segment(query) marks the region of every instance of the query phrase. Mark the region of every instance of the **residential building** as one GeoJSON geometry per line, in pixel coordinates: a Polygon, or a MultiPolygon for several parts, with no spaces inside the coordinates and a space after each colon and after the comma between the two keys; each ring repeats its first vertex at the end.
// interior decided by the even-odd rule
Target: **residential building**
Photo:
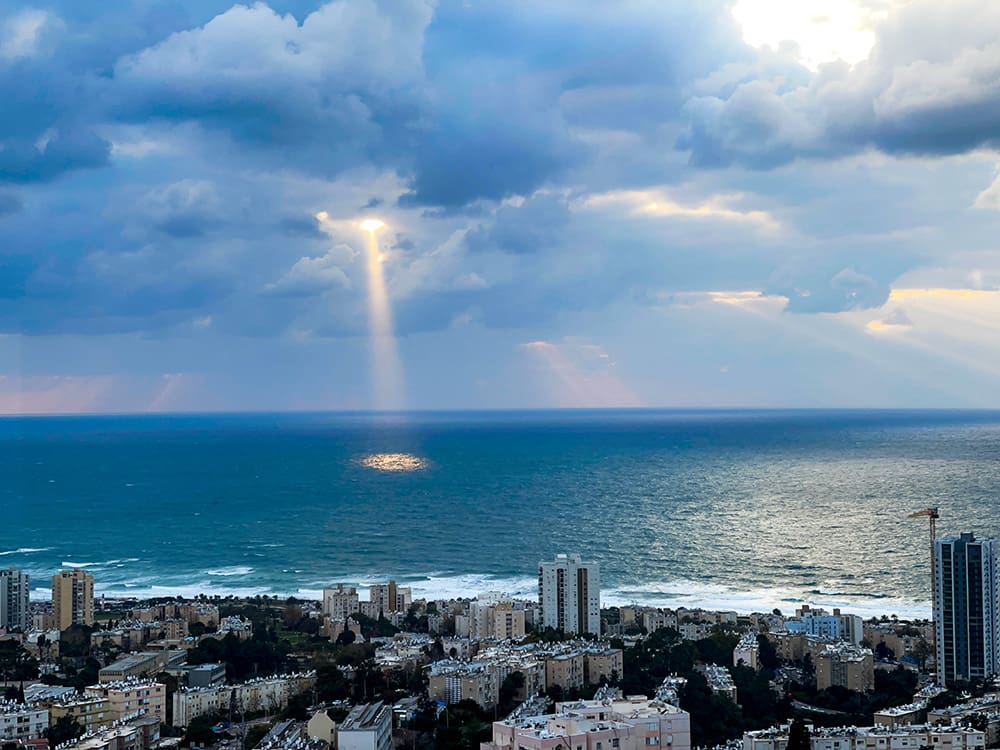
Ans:
{"type": "Polygon", "coordinates": [[[369,600],[367,604],[368,613],[363,607],[362,612],[375,619],[381,614],[387,615],[395,612],[406,613],[412,602],[412,592],[410,587],[399,587],[395,581],[390,581],[385,584],[374,584],[369,587],[369,600]]]}
{"type": "Polygon", "coordinates": [[[360,612],[359,597],[357,589],[340,583],[333,587],[323,589],[323,598],[322,611],[330,620],[343,624],[350,616],[360,612]]]}
{"type": "Polygon", "coordinates": [[[362,704],[354,707],[337,729],[337,742],[339,750],[390,750],[392,746],[392,710],[390,705],[379,702],[369,704],[362,704]]]}
{"type": "Polygon", "coordinates": [[[524,610],[515,608],[511,602],[498,603],[498,604],[491,608],[491,620],[489,629],[490,637],[500,640],[509,639],[519,639],[524,637],[526,631],[524,610]]]}
{"type": "Polygon", "coordinates": [[[94,581],[93,576],[80,569],[59,571],[52,579],[52,598],[54,610],[55,627],[62,631],[75,624],[93,625],[94,621],[93,599],[94,581]]]}
{"type": "Polygon", "coordinates": [[[173,725],[186,728],[191,720],[202,715],[229,711],[232,707],[236,712],[250,712],[261,711],[273,713],[287,707],[289,698],[310,689],[315,681],[315,673],[305,673],[258,679],[237,685],[223,685],[206,688],[187,688],[178,690],[173,697],[173,725]]]}
{"type": "Polygon", "coordinates": [[[130,720],[148,716],[155,716],[164,722],[166,718],[166,685],[152,680],[137,680],[133,679],[110,683],[102,683],[87,687],[84,692],[92,696],[102,697],[107,700],[107,713],[111,722],[130,720]]]}
{"type": "Polygon", "coordinates": [[[584,562],[579,555],[558,554],[554,561],[543,561],[539,563],[539,594],[540,624],[542,628],[550,627],[563,632],[572,634],[589,633],[600,636],[600,584],[599,565],[595,562],[584,562]]]}
{"type": "Polygon", "coordinates": [[[924,701],[883,709],[874,713],[874,724],[892,728],[923,723],[927,721],[928,702],[924,701]]]}
{"type": "Polygon", "coordinates": [[[185,659],[184,652],[154,651],[148,651],[128,655],[99,670],[99,683],[111,683],[152,675],[165,670],[172,659],[185,659]]]}
{"type": "Polygon", "coordinates": [[[306,727],[306,733],[308,737],[325,741],[331,747],[336,747],[337,726],[326,709],[321,709],[313,714],[309,720],[306,727]]]}
{"type": "Polygon", "coordinates": [[[44,737],[46,731],[49,727],[49,713],[48,709],[0,699],[0,743],[20,741],[44,737]]]}
{"type": "Polygon", "coordinates": [[[733,651],[733,665],[738,666],[742,665],[750,668],[756,671],[760,668],[759,659],[759,646],[756,631],[750,630],[743,635],[733,651]]]}
{"type": "Polygon", "coordinates": [[[584,665],[584,683],[590,685],[599,685],[621,677],[624,673],[624,655],[622,649],[614,648],[600,648],[583,651],[584,665]]]}
{"type": "Polygon", "coordinates": [[[46,703],[49,710],[50,723],[53,725],[63,717],[70,717],[75,721],[87,732],[94,732],[103,727],[109,726],[112,722],[108,709],[108,699],[102,696],[76,694],[46,703]]]}
{"type": "Polygon", "coordinates": [[[571,748],[575,750],[636,750],[647,747],[640,740],[635,727],[628,723],[607,718],[603,719],[570,712],[504,720],[493,723],[493,738],[491,742],[481,743],[480,750],[556,750],[560,748],[571,748]]]}
{"type": "Polygon", "coordinates": [[[556,713],[568,713],[600,720],[611,720],[628,724],[634,728],[638,738],[637,742],[640,747],[664,750],[691,750],[690,715],[678,707],[658,699],[649,699],[644,696],[622,697],[621,691],[613,688],[602,688],[595,696],[594,700],[557,703],[556,713]]]}
{"type": "MultiPolygon", "coordinates": [[[[985,732],[968,727],[956,726],[911,725],[894,727],[883,726],[863,727],[810,727],[811,750],[920,750],[925,747],[943,750],[982,750],[985,746],[985,732]]],[[[786,750],[788,743],[789,724],[780,727],[746,732],[743,737],[743,750],[786,750]]]]}
{"type": "Polygon", "coordinates": [[[329,750],[333,745],[328,741],[311,736],[306,722],[287,720],[276,723],[255,747],[255,750],[329,750]]]}
{"type": "Polygon", "coordinates": [[[14,568],[0,569],[0,628],[27,630],[31,627],[31,615],[29,609],[29,575],[14,568]]]}
{"type": "Polygon", "coordinates": [[[942,685],[994,676],[998,671],[1000,624],[998,617],[998,595],[996,543],[993,539],[976,539],[972,533],[963,533],[957,536],[938,538],[935,542],[934,573],[936,585],[934,612],[936,631],[937,682],[942,685]]]}
{"type": "Polygon", "coordinates": [[[548,655],[544,657],[545,671],[545,681],[546,691],[558,685],[565,691],[581,687],[585,684],[584,658],[582,652],[578,651],[548,655]]]}
{"type": "Polygon", "coordinates": [[[869,649],[842,642],[827,647],[815,657],[816,683],[817,689],[822,690],[836,685],[856,692],[871,692],[874,688],[874,663],[873,652],[869,649]]]}
{"type": "Polygon", "coordinates": [[[73,742],[59,746],[59,750],[152,750],[155,748],[168,747],[160,743],[171,741],[161,739],[160,727],[161,721],[156,717],[146,717],[99,730],[85,735],[73,742]]]}
{"type": "Polygon", "coordinates": [[[728,698],[735,703],[737,702],[737,689],[729,671],[724,667],[712,664],[706,664],[698,667],[698,671],[703,673],[709,686],[713,693],[724,696],[728,698]]]}
{"type": "Polygon", "coordinates": [[[432,665],[428,686],[428,694],[432,699],[442,701],[450,705],[465,700],[472,700],[485,709],[489,709],[497,704],[499,688],[497,671],[490,665],[480,662],[461,663],[455,662],[438,662],[432,665]]]}

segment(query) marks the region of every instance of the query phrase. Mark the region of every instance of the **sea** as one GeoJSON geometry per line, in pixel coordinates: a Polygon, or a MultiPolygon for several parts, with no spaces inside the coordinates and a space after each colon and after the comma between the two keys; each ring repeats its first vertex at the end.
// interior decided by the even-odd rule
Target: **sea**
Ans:
{"type": "Polygon", "coordinates": [[[471,597],[490,590],[535,598],[538,561],[573,552],[600,563],[602,603],[790,611],[804,603],[868,615],[928,616],[930,581],[928,520],[907,515],[933,505],[940,509],[939,533],[1000,534],[1000,412],[934,411],[573,410],[569,411],[96,416],[0,418],[0,564],[29,571],[34,598],[47,598],[52,574],[65,567],[86,568],[102,596],[274,595],[320,598],[322,587],[341,582],[362,586],[391,579],[413,587],[414,597],[471,597]]]}

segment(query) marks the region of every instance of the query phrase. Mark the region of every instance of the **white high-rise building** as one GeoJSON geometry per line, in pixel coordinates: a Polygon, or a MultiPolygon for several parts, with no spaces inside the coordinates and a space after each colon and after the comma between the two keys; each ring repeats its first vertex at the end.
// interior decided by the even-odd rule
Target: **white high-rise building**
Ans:
{"type": "Polygon", "coordinates": [[[0,627],[7,628],[19,628],[24,631],[28,630],[31,623],[31,618],[29,610],[29,575],[14,568],[0,570],[0,627]]]}
{"type": "Polygon", "coordinates": [[[1000,672],[1000,623],[998,609],[997,544],[993,539],[977,539],[970,532],[959,535],[940,538],[935,541],[934,573],[936,585],[935,617],[937,681],[942,685],[979,678],[988,678],[1000,672]]]}
{"type": "Polygon", "coordinates": [[[539,563],[539,584],[540,628],[550,627],[569,634],[591,633],[600,636],[600,584],[599,565],[595,562],[584,562],[578,554],[559,554],[554,561],[543,561],[539,563]]]}
{"type": "Polygon", "coordinates": [[[356,588],[337,583],[336,588],[323,588],[323,612],[333,621],[342,623],[349,617],[360,611],[359,595],[356,588]]]}

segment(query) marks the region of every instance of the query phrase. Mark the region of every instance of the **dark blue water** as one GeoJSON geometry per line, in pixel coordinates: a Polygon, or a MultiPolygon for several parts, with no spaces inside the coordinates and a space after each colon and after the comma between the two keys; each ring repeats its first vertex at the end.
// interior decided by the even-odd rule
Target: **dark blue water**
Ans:
{"type": "Polygon", "coordinates": [[[870,612],[919,611],[929,589],[926,525],[905,515],[930,505],[941,506],[941,531],[973,530],[982,535],[1000,534],[1000,413],[828,411],[771,412],[583,411],[561,412],[370,415],[286,415],[17,418],[0,420],[0,564],[26,568],[40,589],[62,564],[86,564],[104,593],[228,592],[311,593],[334,581],[365,582],[394,576],[431,595],[470,595],[493,587],[533,596],[538,561],[559,552],[576,551],[601,563],[605,601],[730,605],[741,610],[810,601],[870,612]],[[426,463],[414,471],[387,472],[365,466],[366,456],[402,452],[426,463]]]}

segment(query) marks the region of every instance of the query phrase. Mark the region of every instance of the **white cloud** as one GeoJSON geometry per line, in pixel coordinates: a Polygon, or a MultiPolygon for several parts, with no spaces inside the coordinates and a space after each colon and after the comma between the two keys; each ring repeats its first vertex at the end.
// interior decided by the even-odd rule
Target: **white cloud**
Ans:
{"type": "Polygon", "coordinates": [[[0,23],[0,60],[6,60],[10,61],[32,57],[40,52],[40,40],[46,25],[57,23],[59,19],[55,19],[42,9],[25,9],[0,23]]]}

